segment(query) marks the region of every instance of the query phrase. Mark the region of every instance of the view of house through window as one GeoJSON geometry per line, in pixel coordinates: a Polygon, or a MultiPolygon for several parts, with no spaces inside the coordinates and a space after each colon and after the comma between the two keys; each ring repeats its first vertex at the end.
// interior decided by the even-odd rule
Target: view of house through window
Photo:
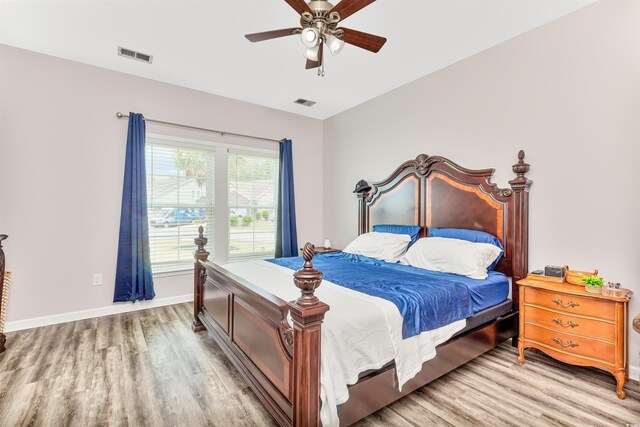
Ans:
{"type": "MultiPolygon", "coordinates": [[[[205,225],[208,237],[213,241],[214,225],[214,174],[215,162],[214,151],[210,149],[196,149],[174,144],[170,141],[148,139],[146,146],[146,162],[149,228],[152,267],[154,273],[188,269],[193,265],[194,239],[198,234],[198,225],[205,225]]],[[[213,253],[213,245],[209,245],[208,250],[213,253]]]]}
{"type": "MultiPolygon", "coordinates": [[[[193,264],[194,242],[200,225],[204,226],[211,260],[217,253],[221,261],[231,261],[249,258],[265,258],[274,256],[275,250],[276,209],[278,170],[277,152],[230,151],[220,147],[216,153],[214,144],[202,145],[149,137],[146,144],[146,162],[149,230],[152,268],[154,273],[159,273],[192,269],[193,264]],[[224,205],[225,198],[228,203],[227,217],[224,223],[215,223],[215,205],[224,205]],[[221,186],[216,193],[216,175],[220,178],[221,186]],[[228,186],[224,187],[224,177],[228,177],[228,186]]],[[[218,212],[218,220],[223,219],[218,212]]]]}
{"type": "Polygon", "coordinates": [[[275,252],[276,210],[278,170],[278,158],[259,155],[230,152],[228,158],[228,176],[229,224],[229,260],[248,257],[273,257],[275,252]]]}

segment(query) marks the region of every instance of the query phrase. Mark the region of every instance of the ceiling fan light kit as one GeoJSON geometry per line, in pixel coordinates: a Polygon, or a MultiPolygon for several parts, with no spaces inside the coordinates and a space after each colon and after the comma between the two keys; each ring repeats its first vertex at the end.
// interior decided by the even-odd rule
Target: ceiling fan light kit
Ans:
{"type": "Polygon", "coordinates": [[[327,37],[326,44],[330,51],[333,56],[337,55],[341,52],[344,47],[345,43],[345,42],[332,34],[327,37]]]}
{"type": "Polygon", "coordinates": [[[316,44],[316,46],[309,48],[307,48],[303,56],[309,60],[314,61],[318,61],[319,51],[320,46],[316,44]]]}
{"type": "Polygon", "coordinates": [[[307,3],[303,0],[285,0],[300,16],[300,28],[294,28],[270,31],[260,33],[248,34],[245,37],[252,42],[257,42],[282,37],[299,34],[302,42],[306,49],[304,56],[307,60],[306,69],[318,68],[318,76],[324,76],[324,66],[323,49],[325,44],[333,56],[338,55],[343,49],[345,44],[350,44],[372,52],[377,53],[386,42],[386,38],[373,35],[342,27],[338,28],[338,24],[345,19],[376,0],[343,0],[335,6],[326,0],[313,0],[307,3]]]}
{"type": "Polygon", "coordinates": [[[308,27],[303,30],[301,34],[301,38],[302,42],[307,48],[311,48],[317,46],[319,41],[320,35],[319,31],[315,28],[308,27]]]}

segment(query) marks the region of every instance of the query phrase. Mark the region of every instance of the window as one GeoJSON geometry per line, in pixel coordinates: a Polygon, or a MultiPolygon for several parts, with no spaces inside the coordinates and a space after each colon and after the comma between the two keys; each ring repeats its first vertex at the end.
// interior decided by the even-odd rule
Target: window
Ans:
{"type": "Polygon", "coordinates": [[[223,263],[252,258],[264,258],[273,257],[275,252],[276,211],[278,168],[278,152],[269,150],[235,150],[208,142],[186,141],[148,135],[146,146],[148,209],[151,258],[153,274],[188,270],[193,267],[194,239],[198,234],[198,227],[203,224],[208,242],[206,249],[210,252],[210,259],[223,263]]]}
{"type": "Polygon", "coordinates": [[[273,257],[275,253],[276,211],[278,167],[278,158],[248,153],[237,153],[231,152],[228,156],[229,241],[229,260],[236,260],[249,257],[273,257]]]}
{"type": "Polygon", "coordinates": [[[150,245],[152,269],[156,273],[189,269],[193,266],[194,239],[198,234],[198,227],[204,224],[209,238],[208,250],[213,253],[214,229],[214,177],[215,159],[213,149],[194,148],[171,141],[147,139],[146,149],[147,191],[150,245]]]}

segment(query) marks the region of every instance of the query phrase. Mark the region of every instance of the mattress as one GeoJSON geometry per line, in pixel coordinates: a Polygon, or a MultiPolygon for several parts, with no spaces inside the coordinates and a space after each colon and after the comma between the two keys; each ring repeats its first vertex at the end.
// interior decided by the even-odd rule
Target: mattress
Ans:
{"type": "MultiPolygon", "coordinates": [[[[314,267],[323,272],[324,279],[343,287],[365,294],[387,300],[395,304],[403,318],[402,337],[406,339],[426,331],[433,330],[459,320],[465,319],[484,309],[504,301],[509,294],[509,280],[505,275],[492,271],[487,279],[479,280],[449,273],[431,271],[397,263],[390,263],[358,255],[337,252],[329,254],[323,254],[314,258],[314,267]]],[[[304,262],[301,257],[265,260],[271,263],[294,270],[300,267],[304,262]]]]}
{"type": "Polygon", "coordinates": [[[503,274],[491,270],[487,279],[481,280],[467,280],[465,283],[470,292],[472,312],[475,314],[501,303],[506,300],[509,294],[510,286],[509,279],[503,274]]]}

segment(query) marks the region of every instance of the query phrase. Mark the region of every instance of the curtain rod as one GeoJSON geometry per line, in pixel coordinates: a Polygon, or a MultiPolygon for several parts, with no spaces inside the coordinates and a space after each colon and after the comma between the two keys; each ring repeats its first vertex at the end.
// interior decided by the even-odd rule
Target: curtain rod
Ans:
{"type": "MultiPolygon", "coordinates": [[[[279,143],[280,141],[275,139],[259,137],[250,135],[236,133],[230,132],[225,132],[217,130],[175,123],[170,122],[144,118],[145,121],[159,124],[164,125],[176,127],[207,132],[216,133],[223,137],[227,135],[258,140],[274,142],[279,143]]],[[[117,118],[129,118],[129,116],[120,112],[116,113],[117,118]]]]}

